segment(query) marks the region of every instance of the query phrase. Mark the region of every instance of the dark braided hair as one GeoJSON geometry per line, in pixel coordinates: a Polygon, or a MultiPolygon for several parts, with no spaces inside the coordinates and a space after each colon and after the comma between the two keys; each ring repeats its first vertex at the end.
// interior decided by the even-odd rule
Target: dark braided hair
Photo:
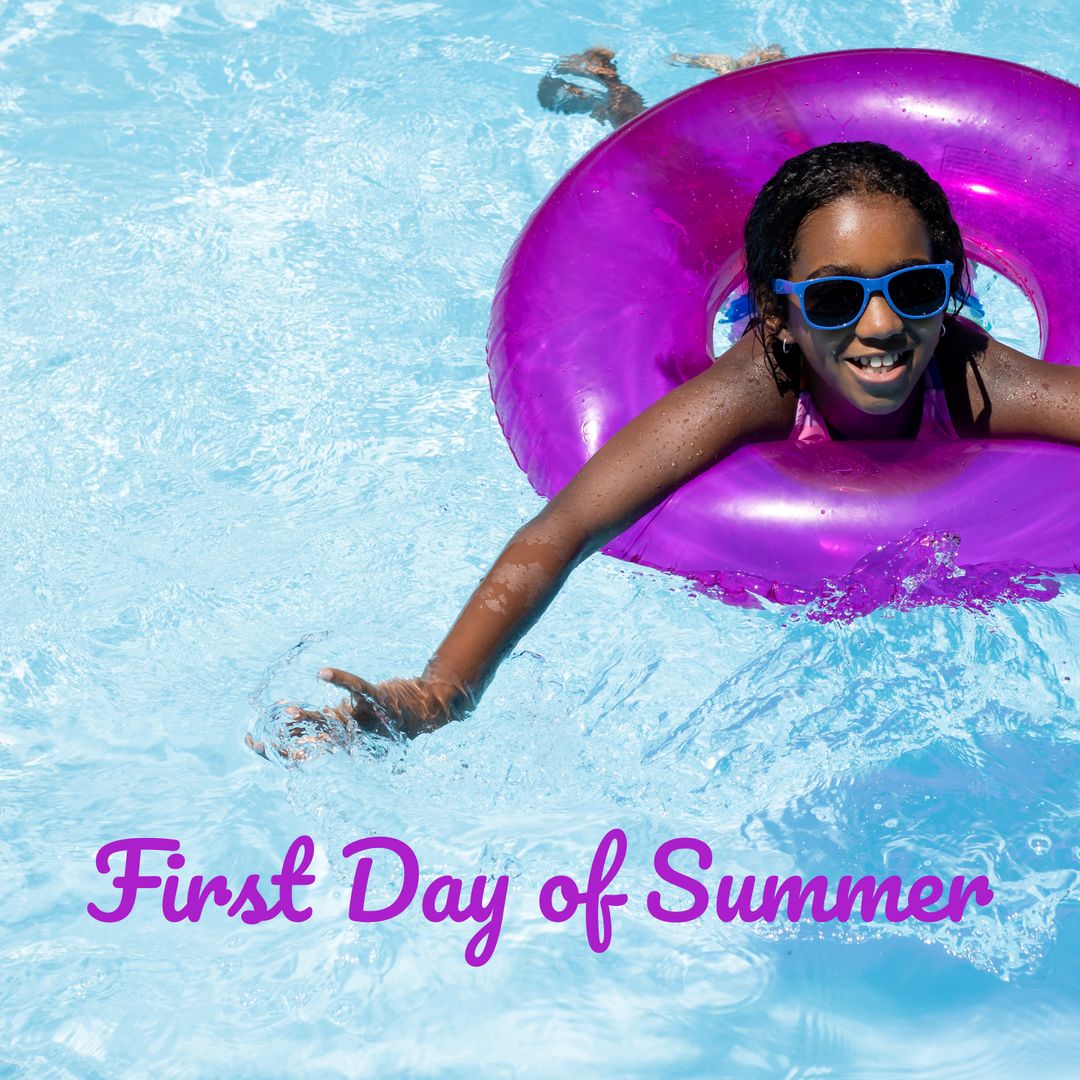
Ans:
{"type": "Polygon", "coordinates": [[[796,348],[784,354],[775,331],[786,322],[788,298],[774,295],[772,280],[788,278],[796,255],[796,236],[808,214],[844,196],[855,194],[886,194],[905,200],[921,215],[927,229],[935,262],[951,261],[955,267],[951,289],[955,315],[963,304],[967,274],[963,242],[943,189],[918,163],[878,142],[852,142],[821,145],[787,160],[760,191],[745,223],[744,241],[749,292],[755,313],[749,328],[755,331],[765,352],[780,390],[799,389],[801,358],[796,348]]]}

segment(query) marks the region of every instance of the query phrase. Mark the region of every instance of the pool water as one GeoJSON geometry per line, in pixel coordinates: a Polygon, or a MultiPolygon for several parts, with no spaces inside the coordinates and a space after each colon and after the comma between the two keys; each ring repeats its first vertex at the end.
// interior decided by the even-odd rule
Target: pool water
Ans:
{"type": "MultiPolygon", "coordinates": [[[[490,402],[483,349],[489,305],[505,252],[538,200],[606,130],[588,117],[550,115],[536,104],[536,82],[557,56],[599,42],[613,47],[626,78],[652,103],[706,76],[664,63],[670,52],[728,52],[779,41],[790,55],[863,46],[946,47],[1014,60],[1080,82],[1080,21],[1059,5],[950,4],[728,3],[527,4],[279,0],[31,2],[0,6],[0,436],[3,593],[0,615],[0,966],[0,1074],[35,1077],[457,1075],[1075,1077],[1080,1059],[1080,725],[1077,721],[1080,587],[1066,576],[1054,601],[1003,603],[983,612],[931,605],[824,623],[776,606],[744,611],[696,594],[674,578],[597,556],[581,567],[501,671],[473,718],[408,745],[321,754],[290,768],[252,755],[243,735],[272,732],[282,701],[333,702],[314,672],[328,662],[376,679],[417,673],[511,533],[543,505],[509,455],[490,402]],[[647,912],[654,849],[672,836],[705,840],[717,862],[699,875],[713,893],[721,875],[988,875],[996,898],[958,923],[660,923],[647,912]],[[90,919],[86,905],[115,906],[118,893],[94,864],[100,846],[127,836],[178,839],[189,873],[269,876],[297,835],[315,839],[308,921],[247,924],[211,906],[199,922],[165,920],[159,892],[142,894],[129,918],[110,924],[90,919]],[[478,968],[464,959],[475,925],[427,921],[416,904],[385,923],[350,922],[351,841],[374,835],[398,838],[416,852],[422,888],[439,875],[507,877],[507,906],[494,957],[478,968]],[[558,924],[540,916],[537,893],[557,873],[584,879],[601,838],[616,827],[628,837],[609,949],[590,951],[583,914],[558,924]]],[[[982,277],[979,291],[995,334],[1032,351],[1038,338],[1027,303],[1006,282],[982,277]]],[[[388,904],[398,889],[393,857],[375,860],[370,902],[388,904]]]]}

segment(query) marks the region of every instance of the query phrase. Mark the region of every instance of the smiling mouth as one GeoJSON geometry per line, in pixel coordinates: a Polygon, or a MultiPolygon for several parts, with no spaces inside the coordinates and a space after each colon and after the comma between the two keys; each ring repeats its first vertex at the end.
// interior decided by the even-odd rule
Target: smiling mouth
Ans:
{"type": "Polygon", "coordinates": [[[845,359],[857,372],[860,379],[876,382],[884,382],[898,377],[913,357],[913,349],[905,351],[861,357],[849,357],[845,359]]]}

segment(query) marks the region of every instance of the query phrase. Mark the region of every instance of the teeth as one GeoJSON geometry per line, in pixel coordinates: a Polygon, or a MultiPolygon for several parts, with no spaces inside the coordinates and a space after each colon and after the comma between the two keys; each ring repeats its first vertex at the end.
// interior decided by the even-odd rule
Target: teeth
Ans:
{"type": "Polygon", "coordinates": [[[883,356],[875,356],[865,359],[856,360],[860,367],[874,369],[872,370],[883,369],[888,370],[898,363],[902,354],[897,353],[894,353],[883,356]]]}

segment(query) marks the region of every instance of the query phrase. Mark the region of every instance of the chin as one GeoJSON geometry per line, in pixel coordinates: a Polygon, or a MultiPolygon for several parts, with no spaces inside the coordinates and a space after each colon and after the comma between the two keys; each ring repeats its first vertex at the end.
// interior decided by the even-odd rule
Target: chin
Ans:
{"type": "Polygon", "coordinates": [[[909,363],[906,371],[897,372],[898,376],[891,384],[884,383],[878,386],[867,387],[857,376],[849,381],[847,388],[850,392],[843,395],[863,413],[885,416],[894,413],[905,405],[919,384],[927,365],[926,363],[913,368],[909,363]]]}
{"type": "Polygon", "coordinates": [[[901,397],[887,399],[862,396],[858,399],[852,399],[853,404],[866,414],[885,416],[894,413],[904,405],[910,396],[910,391],[901,397]]]}

